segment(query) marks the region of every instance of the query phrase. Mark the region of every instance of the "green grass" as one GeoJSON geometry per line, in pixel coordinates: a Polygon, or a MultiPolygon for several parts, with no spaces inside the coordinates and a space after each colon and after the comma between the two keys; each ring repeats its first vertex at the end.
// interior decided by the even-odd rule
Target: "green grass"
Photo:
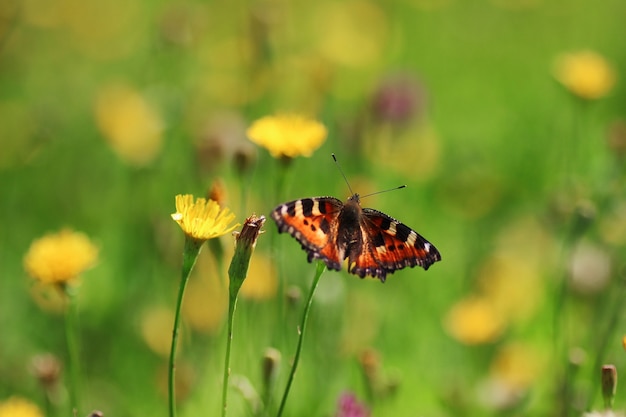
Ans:
{"type": "MultiPolygon", "coordinates": [[[[492,1],[397,1],[373,4],[386,23],[375,59],[341,66],[319,50],[326,35],[318,17],[332,2],[265,4],[174,3],[138,1],[127,7],[118,2],[67,8],[35,2],[0,6],[0,367],[0,400],[19,394],[44,407],[44,396],[28,366],[33,355],[49,351],[67,361],[62,316],[41,310],[30,294],[31,283],[21,262],[33,239],[66,226],[87,233],[100,248],[99,265],[84,273],[79,291],[82,415],[99,408],[106,416],[167,415],[165,358],[151,351],[141,336],[142,316],[154,306],[174,307],[184,236],[171,218],[176,193],[203,195],[216,177],[225,180],[229,206],[241,222],[252,213],[267,215],[278,203],[301,197],[329,195],[344,199],[350,194],[330,155],[335,152],[354,190],[363,193],[407,184],[409,188],[364,199],[363,205],[381,210],[411,226],[435,244],[444,258],[427,272],[414,268],[393,273],[385,284],[336,272],[324,272],[313,302],[305,343],[285,415],[333,416],[340,392],[353,391],[372,408],[372,416],[580,415],[587,405],[602,408],[597,361],[623,368],[621,288],[624,253],[624,168],[605,145],[609,127],[624,115],[623,1],[528,1],[529,7],[507,9],[492,1]],[[462,344],[445,331],[445,317],[458,300],[480,291],[481,267],[500,250],[510,228],[530,219],[540,226],[542,237],[524,227],[516,247],[540,277],[539,304],[524,320],[511,323],[495,341],[476,346],[462,344]],[[258,147],[253,167],[241,178],[233,168],[230,152],[215,164],[200,163],[194,147],[212,118],[228,110],[245,127],[259,117],[279,111],[309,112],[328,126],[329,138],[310,158],[295,158],[278,193],[279,162],[258,147]],[[108,146],[94,116],[94,103],[104,87],[122,79],[156,108],[164,124],[162,150],[146,167],[131,167],[108,146]],[[490,375],[494,358],[510,341],[531,345],[545,359],[539,374],[510,408],[500,409],[481,403],[477,390],[490,375]],[[394,129],[386,139],[367,111],[371,94],[386,75],[400,71],[417,76],[427,93],[427,104],[422,119],[394,129]],[[596,50],[614,65],[619,81],[608,97],[582,106],[552,77],[552,64],[557,54],[585,49],[596,50]],[[611,261],[610,283],[598,292],[581,294],[566,285],[564,302],[557,301],[573,245],[581,241],[596,245],[611,261]],[[395,394],[369,399],[357,358],[365,348],[375,349],[381,357],[381,373],[400,382],[395,394]],[[589,201],[598,208],[593,223],[579,235],[571,236],[572,215],[554,210],[559,195],[569,202],[589,201]],[[561,391],[568,352],[576,346],[586,351],[586,362],[566,376],[571,395],[564,400],[561,391]],[[381,142],[390,150],[383,156],[365,151],[364,143],[381,142]],[[412,140],[438,147],[435,160],[425,148],[409,146],[412,140]],[[598,345],[616,313],[616,322],[602,351],[598,345]],[[263,17],[276,24],[263,29],[263,17]],[[418,4],[441,4],[431,9],[418,4]]],[[[281,289],[298,286],[303,296],[295,307],[286,303],[282,293],[265,301],[239,300],[231,362],[232,374],[245,376],[261,392],[261,359],[266,347],[273,346],[283,354],[273,406],[278,404],[295,349],[304,299],[315,270],[295,240],[279,234],[269,218],[254,255],[268,255],[276,262],[281,289]]],[[[178,402],[179,416],[219,415],[226,322],[212,334],[202,334],[183,324],[179,363],[194,369],[187,396],[178,402]]],[[[252,415],[240,394],[229,391],[229,416],[252,415]]],[[[624,409],[624,387],[618,386],[615,408],[624,409]]],[[[62,395],[54,415],[69,415],[62,395]]],[[[247,143],[242,131],[234,131],[241,143],[247,143]]]]}

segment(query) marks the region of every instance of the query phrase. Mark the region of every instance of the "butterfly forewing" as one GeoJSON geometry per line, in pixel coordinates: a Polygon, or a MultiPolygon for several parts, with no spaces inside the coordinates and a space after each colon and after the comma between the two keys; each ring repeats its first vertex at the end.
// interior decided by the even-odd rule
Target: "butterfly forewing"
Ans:
{"type": "Polygon", "coordinates": [[[297,200],[279,205],[272,213],[272,217],[278,225],[279,232],[286,232],[293,236],[301,245],[308,255],[308,260],[323,259],[329,269],[340,270],[343,253],[339,253],[337,247],[333,241],[338,225],[337,218],[343,206],[341,201],[332,197],[317,197],[297,200]]]}

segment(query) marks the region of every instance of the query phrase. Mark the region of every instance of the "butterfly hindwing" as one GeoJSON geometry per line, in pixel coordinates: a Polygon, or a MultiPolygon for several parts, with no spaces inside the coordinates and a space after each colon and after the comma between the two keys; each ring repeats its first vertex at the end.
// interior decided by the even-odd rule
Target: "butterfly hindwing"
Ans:
{"type": "Polygon", "coordinates": [[[387,274],[406,267],[422,266],[425,270],[432,264],[442,258],[436,248],[411,228],[383,213],[375,210],[365,208],[360,223],[362,238],[362,247],[350,254],[349,264],[351,272],[360,276],[371,275],[379,278],[384,281],[387,274]]]}
{"type": "Polygon", "coordinates": [[[340,270],[343,257],[343,253],[339,253],[339,249],[334,243],[334,237],[337,233],[337,218],[343,206],[341,201],[332,197],[318,197],[296,200],[279,205],[272,213],[272,217],[277,224],[280,233],[287,232],[299,242],[308,255],[308,260],[323,259],[329,269],[340,270]]]}

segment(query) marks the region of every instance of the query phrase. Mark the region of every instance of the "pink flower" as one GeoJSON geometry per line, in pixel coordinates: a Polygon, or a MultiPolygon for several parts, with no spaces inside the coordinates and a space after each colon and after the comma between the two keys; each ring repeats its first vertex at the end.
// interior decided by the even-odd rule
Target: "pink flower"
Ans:
{"type": "Polygon", "coordinates": [[[416,118],[418,119],[424,114],[426,103],[426,92],[424,86],[414,77],[409,74],[396,74],[383,79],[381,83],[373,94],[371,106],[374,115],[378,120],[391,123],[400,124],[406,123],[416,118]]]}
{"type": "Polygon", "coordinates": [[[370,412],[366,405],[358,401],[358,400],[354,394],[349,392],[344,392],[339,397],[337,410],[336,417],[370,417],[370,412]]]}

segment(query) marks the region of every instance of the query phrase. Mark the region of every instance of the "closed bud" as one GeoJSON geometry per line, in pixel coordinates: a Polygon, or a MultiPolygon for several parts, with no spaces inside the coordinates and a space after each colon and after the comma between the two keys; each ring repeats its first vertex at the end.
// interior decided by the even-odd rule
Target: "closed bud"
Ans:
{"type": "Polygon", "coordinates": [[[269,347],[265,351],[262,362],[262,368],[263,382],[266,388],[266,389],[270,390],[275,380],[279,370],[281,361],[281,353],[277,349],[269,347]]]}
{"type": "Polygon", "coordinates": [[[236,172],[241,175],[248,173],[253,166],[255,162],[256,158],[256,149],[249,146],[244,146],[243,145],[235,149],[233,156],[233,162],[236,172]]]}
{"type": "Polygon", "coordinates": [[[291,286],[286,290],[285,295],[285,297],[289,307],[294,307],[298,306],[302,298],[302,293],[300,288],[296,286],[291,286]]]}
{"type": "Polygon", "coordinates": [[[213,181],[209,190],[208,189],[207,198],[210,200],[216,201],[220,207],[224,207],[227,197],[226,189],[223,182],[219,177],[213,181]]]}
{"type": "Polygon", "coordinates": [[[33,372],[40,383],[44,388],[49,389],[54,388],[59,380],[61,369],[61,364],[56,356],[49,354],[40,354],[42,355],[37,355],[32,358],[31,364],[33,372]]]}
{"type": "Polygon", "coordinates": [[[246,219],[242,228],[241,232],[235,234],[235,252],[229,268],[230,285],[229,290],[232,297],[237,295],[246,277],[250,260],[257,242],[258,237],[262,231],[261,229],[267,219],[263,216],[258,217],[254,214],[246,219]]]}
{"type": "Polygon", "coordinates": [[[601,369],[601,379],[602,393],[604,400],[604,404],[606,409],[610,409],[612,408],[617,386],[617,371],[615,365],[603,365],[601,369]]]}

